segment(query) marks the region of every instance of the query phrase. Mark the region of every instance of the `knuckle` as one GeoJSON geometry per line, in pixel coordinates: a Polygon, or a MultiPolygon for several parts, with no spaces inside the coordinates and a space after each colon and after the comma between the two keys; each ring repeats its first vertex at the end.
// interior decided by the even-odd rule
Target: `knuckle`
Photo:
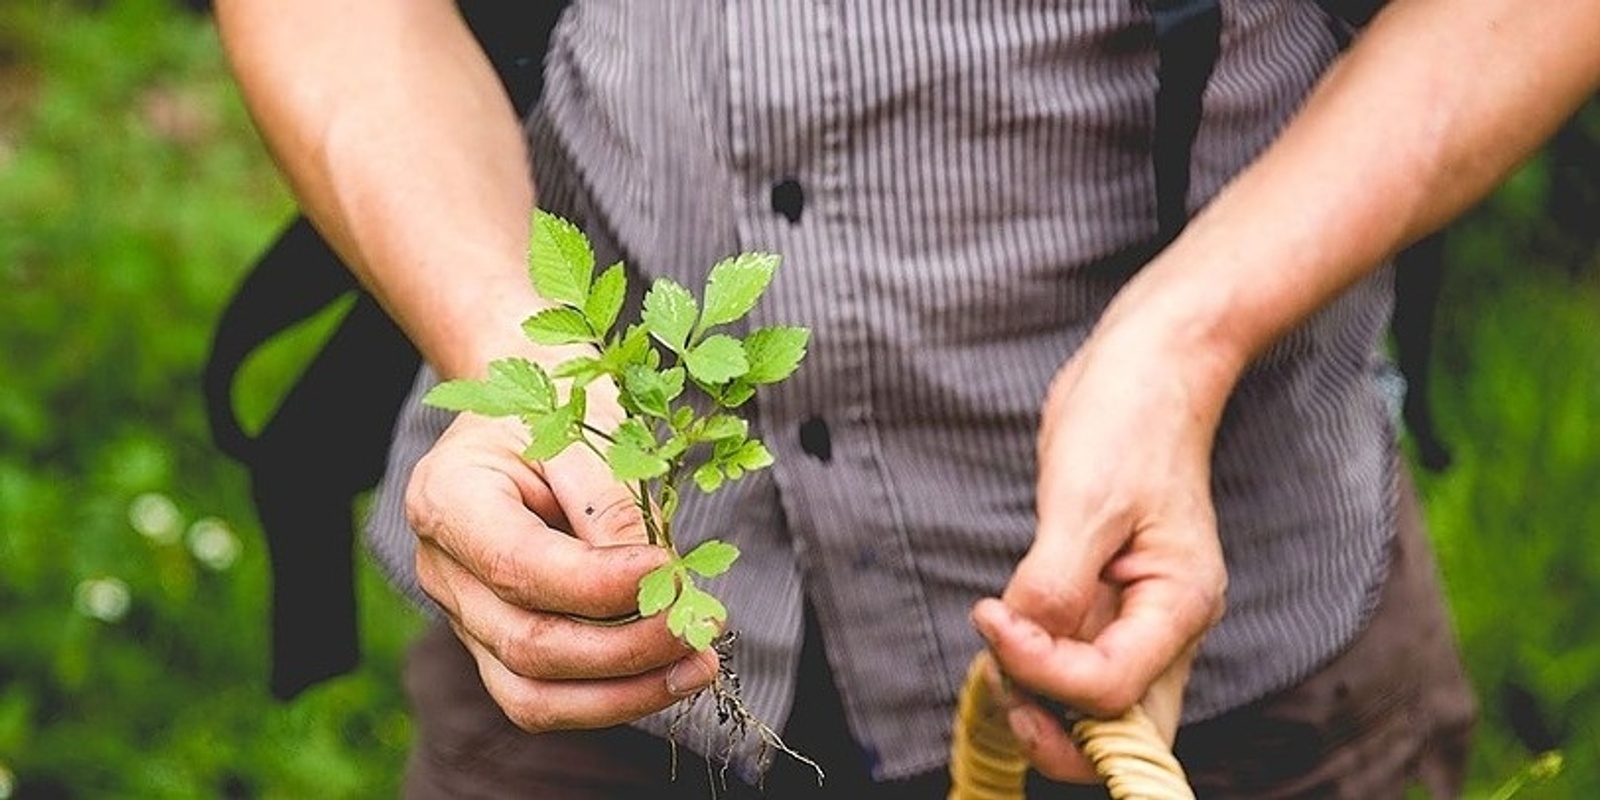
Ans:
{"type": "Polygon", "coordinates": [[[428,502],[424,493],[414,483],[407,488],[403,506],[404,513],[407,523],[416,533],[424,538],[429,538],[439,523],[439,515],[435,506],[428,502]]]}
{"type": "Polygon", "coordinates": [[[507,598],[519,596],[523,587],[525,578],[521,563],[515,553],[504,551],[496,551],[485,554],[480,580],[498,597],[507,598]]]}
{"type": "Polygon", "coordinates": [[[682,656],[682,652],[676,640],[664,632],[659,635],[640,635],[631,637],[614,655],[613,663],[617,664],[620,671],[625,674],[635,675],[663,666],[682,656]]]}
{"type": "Polygon", "coordinates": [[[413,561],[418,588],[428,597],[447,609],[452,609],[456,606],[454,592],[449,580],[449,571],[441,563],[438,554],[427,546],[418,546],[413,561]]]}
{"type": "Polygon", "coordinates": [[[1216,625],[1224,615],[1226,608],[1226,594],[1228,579],[1225,570],[1219,567],[1205,575],[1191,586],[1195,597],[1195,607],[1199,610],[1203,623],[1208,627],[1216,625]]]}
{"type": "Polygon", "coordinates": [[[514,626],[502,632],[490,646],[491,651],[508,671],[525,678],[538,678],[545,670],[545,663],[542,633],[537,622],[524,625],[514,626]]]}
{"type": "Polygon", "coordinates": [[[402,503],[403,513],[408,524],[416,534],[425,539],[432,539],[445,524],[444,506],[435,497],[435,484],[432,478],[433,473],[428,467],[428,457],[424,456],[416,465],[410,478],[405,485],[402,503]]]}
{"type": "Polygon", "coordinates": [[[1097,586],[1062,580],[1057,568],[1039,561],[1034,561],[1019,570],[1003,596],[1006,603],[1020,615],[1034,621],[1046,630],[1057,635],[1075,632],[1087,612],[1094,603],[1097,586]]]}
{"type": "Polygon", "coordinates": [[[556,714],[551,704],[544,702],[537,696],[528,696],[513,702],[501,703],[502,709],[509,720],[517,727],[529,733],[540,733],[574,727],[573,722],[556,714]]]}
{"type": "Polygon", "coordinates": [[[1219,587],[1209,594],[1206,607],[1208,611],[1205,621],[1208,628],[1216,625],[1221,621],[1226,612],[1227,606],[1224,587],[1219,587]]]}
{"type": "Polygon", "coordinates": [[[418,586],[428,597],[440,602],[446,594],[446,585],[442,575],[434,567],[430,561],[419,556],[416,560],[416,573],[418,586]]]}

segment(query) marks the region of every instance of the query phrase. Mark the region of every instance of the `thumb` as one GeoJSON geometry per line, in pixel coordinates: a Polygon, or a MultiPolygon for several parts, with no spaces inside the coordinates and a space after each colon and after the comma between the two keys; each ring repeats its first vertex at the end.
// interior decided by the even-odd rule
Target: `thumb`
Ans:
{"type": "Polygon", "coordinates": [[[1104,553],[1094,549],[1097,540],[1063,535],[1046,535],[1041,521],[1041,534],[1020,561],[1000,597],[1008,607],[1054,636],[1089,639],[1109,622],[1115,613],[1116,594],[1102,581],[1102,572],[1115,553],[1115,547],[1103,547],[1104,553]]]}

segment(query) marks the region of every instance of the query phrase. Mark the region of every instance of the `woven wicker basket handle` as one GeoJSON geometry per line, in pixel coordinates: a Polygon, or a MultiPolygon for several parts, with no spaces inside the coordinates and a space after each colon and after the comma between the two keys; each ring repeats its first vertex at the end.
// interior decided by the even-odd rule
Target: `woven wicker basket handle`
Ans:
{"type": "MultiPolygon", "coordinates": [[[[1007,723],[1005,711],[991,690],[985,675],[991,658],[987,652],[979,652],[970,666],[961,691],[951,755],[951,789],[947,800],[1021,800],[1023,796],[1028,763],[1007,723]]],[[[1113,720],[1084,719],[1075,724],[1070,733],[1089,758],[1112,797],[1118,800],[1193,800],[1195,796],[1180,765],[1162,739],[1153,723],[1138,706],[1121,718],[1113,720]]]]}

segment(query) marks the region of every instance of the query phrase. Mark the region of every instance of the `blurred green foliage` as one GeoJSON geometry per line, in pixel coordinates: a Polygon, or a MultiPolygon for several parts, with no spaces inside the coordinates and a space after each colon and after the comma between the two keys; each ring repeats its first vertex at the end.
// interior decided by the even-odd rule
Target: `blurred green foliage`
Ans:
{"type": "MultiPolygon", "coordinates": [[[[0,620],[0,797],[393,797],[409,734],[395,673],[399,648],[417,623],[374,574],[363,575],[367,663],[362,670],[282,705],[267,694],[266,557],[242,470],[212,447],[201,402],[199,374],[215,319],[247,265],[290,216],[292,204],[265,157],[229,82],[208,20],[157,0],[94,4],[48,2],[0,5],[0,620]]],[[[261,418],[304,358],[285,351],[249,371],[241,388],[261,418]]]]}
{"type": "MultiPolygon", "coordinates": [[[[392,797],[410,734],[397,679],[400,651],[419,621],[367,564],[361,569],[364,666],[283,705],[266,690],[266,556],[242,471],[210,445],[197,377],[215,318],[248,264],[289,217],[292,204],[261,150],[226,75],[210,23],[168,0],[98,3],[39,0],[0,5],[0,674],[0,797],[280,798],[392,797]]],[[[1473,766],[1473,797],[1517,784],[1519,797],[1600,798],[1600,549],[1590,544],[1600,525],[1600,115],[1591,105],[1543,154],[1448,232],[1449,264],[1435,340],[1432,403],[1455,459],[1446,471],[1419,475],[1444,575],[1484,716],[1473,766]],[[1562,767],[1554,777],[1540,753],[1558,749],[1562,767]]],[[[261,421],[330,320],[322,319],[287,340],[247,369],[241,393],[244,416],[261,421]]]]}
{"type": "Polygon", "coordinates": [[[1448,272],[1440,301],[1431,390],[1441,429],[1456,456],[1449,470],[1422,476],[1421,484],[1457,628],[1484,708],[1474,770],[1478,784],[1487,788],[1510,779],[1548,749],[1561,751],[1560,773],[1524,784],[1518,798],[1600,798],[1600,615],[1600,551],[1592,539],[1600,530],[1600,189],[1600,104],[1590,101],[1552,143],[1487,201],[1447,230],[1448,272]]]}

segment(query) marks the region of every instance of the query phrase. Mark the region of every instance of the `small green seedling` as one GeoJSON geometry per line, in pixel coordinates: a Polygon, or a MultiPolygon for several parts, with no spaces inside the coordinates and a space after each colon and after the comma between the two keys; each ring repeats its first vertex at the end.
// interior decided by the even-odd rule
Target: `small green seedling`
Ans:
{"type": "MultiPolygon", "coordinates": [[[[644,296],[639,322],[616,331],[627,290],[625,269],[619,261],[596,274],[595,257],[588,238],[574,224],[543,210],[533,212],[527,266],[535,290],[555,306],[532,315],[521,326],[528,339],[540,345],[586,345],[591,351],[547,369],[522,357],[493,361],[484,380],[450,380],[432,388],[423,401],[439,408],[497,417],[516,416],[526,424],[531,438],[522,456],[531,461],[545,461],[578,444],[602,456],[616,479],[626,485],[643,519],[649,541],[668,550],[672,559],[640,580],[637,613],[644,618],[665,612],[668,629],[696,650],[732,645],[725,606],[696,582],[724,573],[740,555],[735,545],[712,539],[682,554],[674,542],[672,523],[686,479],[707,493],[773,463],[772,455],[734,411],[752,399],[758,387],[787,379],[805,356],[809,330],[791,326],[757,327],[739,338],[728,327],[746,318],[770,283],[781,259],[770,253],[743,253],[713,264],[701,300],[672,279],[656,278],[644,296]],[[617,387],[625,419],[613,430],[601,430],[585,421],[589,385],[606,378],[617,387]]],[[[753,722],[768,742],[790,753],[769,729],[748,717],[737,697],[738,682],[724,661],[724,673],[713,683],[719,718],[741,732],[753,722]]]]}

